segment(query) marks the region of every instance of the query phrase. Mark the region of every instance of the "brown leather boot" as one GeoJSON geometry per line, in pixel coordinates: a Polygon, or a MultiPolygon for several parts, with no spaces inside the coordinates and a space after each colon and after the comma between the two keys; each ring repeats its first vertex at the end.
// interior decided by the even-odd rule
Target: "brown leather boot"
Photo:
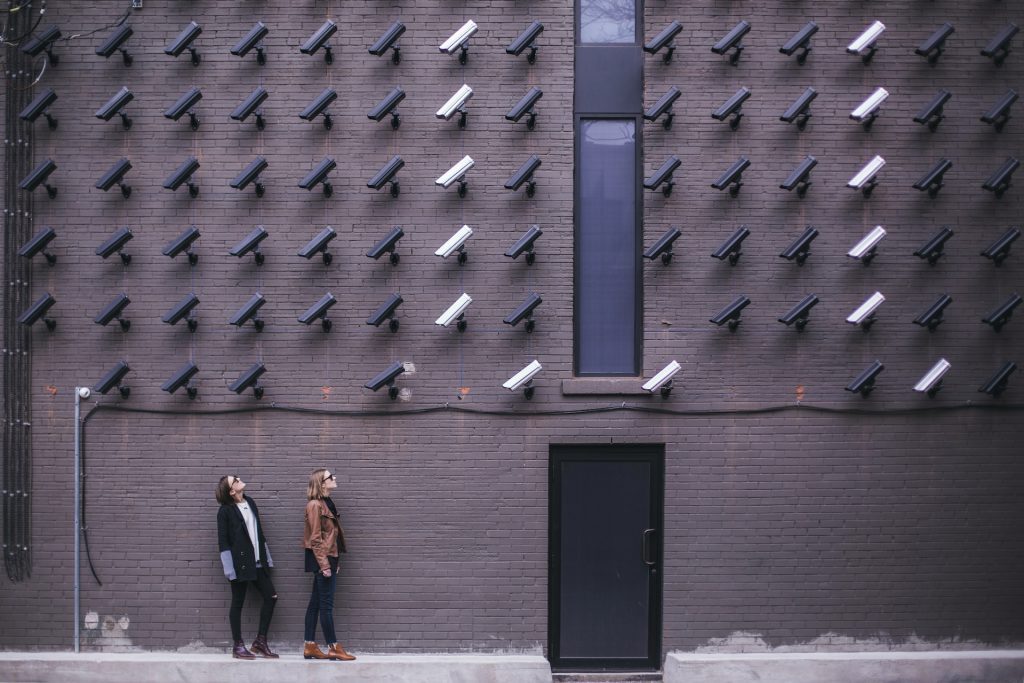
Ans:
{"type": "Polygon", "coordinates": [[[279,658],[279,655],[271,651],[265,635],[258,635],[252,645],[250,649],[253,654],[265,658],[279,658]]]}
{"type": "Polygon", "coordinates": [[[339,643],[334,643],[329,646],[327,655],[329,659],[343,661],[351,661],[356,659],[356,657],[346,652],[343,646],[339,643]]]}
{"type": "Polygon", "coordinates": [[[232,653],[233,658],[240,659],[251,660],[255,659],[255,655],[246,648],[243,641],[235,641],[232,653]]]}
{"type": "Polygon", "coordinates": [[[304,645],[303,656],[304,659],[313,659],[322,660],[329,659],[328,655],[321,651],[316,643],[307,641],[304,645]]]}

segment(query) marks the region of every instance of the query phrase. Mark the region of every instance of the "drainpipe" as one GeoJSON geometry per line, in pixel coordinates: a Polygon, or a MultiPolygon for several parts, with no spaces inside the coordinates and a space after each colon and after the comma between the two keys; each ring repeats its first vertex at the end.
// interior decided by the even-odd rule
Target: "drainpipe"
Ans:
{"type": "Polygon", "coordinates": [[[74,601],[74,653],[80,653],[80,560],[81,526],[80,514],[81,506],[81,412],[81,399],[87,399],[91,393],[89,387],[76,387],[75,392],[74,417],[75,426],[74,441],[74,512],[73,516],[74,538],[74,578],[73,583],[74,601]]]}

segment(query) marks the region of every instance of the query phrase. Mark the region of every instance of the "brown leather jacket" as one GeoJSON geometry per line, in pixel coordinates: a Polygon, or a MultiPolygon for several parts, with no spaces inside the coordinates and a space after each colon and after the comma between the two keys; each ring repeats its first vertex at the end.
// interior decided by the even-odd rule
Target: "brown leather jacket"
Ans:
{"type": "Polygon", "coordinates": [[[346,553],[344,533],[339,520],[330,511],[326,503],[321,499],[315,499],[307,502],[305,510],[304,539],[303,544],[305,549],[310,549],[314,555],[321,571],[329,569],[328,556],[337,557],[339,549],[346,553]]]}

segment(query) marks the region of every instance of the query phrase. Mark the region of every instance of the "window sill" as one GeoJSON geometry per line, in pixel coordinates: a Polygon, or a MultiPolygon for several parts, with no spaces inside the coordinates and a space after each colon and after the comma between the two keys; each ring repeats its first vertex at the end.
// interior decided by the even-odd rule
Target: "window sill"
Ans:
{"type": "Polygon", "coordinates": [[[642,377],[582,377],[562,380],[562,395],[568,396],[579,395],[628,395],[632,396],[639,395],[649,396],[650,393],[642,389],[642,377]]]}

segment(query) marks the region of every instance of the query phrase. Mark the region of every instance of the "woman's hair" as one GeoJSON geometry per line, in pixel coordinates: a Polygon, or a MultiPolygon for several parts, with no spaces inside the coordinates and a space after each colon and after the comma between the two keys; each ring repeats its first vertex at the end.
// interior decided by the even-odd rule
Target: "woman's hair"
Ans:
{"type": "Polygon", "coordinates": [[[310,476],[307,491],[307,499],[310,500],[326,498],[329,495],[324,486],[324,473],[329,471],[325,468],[321,468],[313,471],[310,476]]]}
{"type": "Polygon", "coordinates": [[[231,475],[224,475],[219,481],[216,488],[215,493],[216,500],[222,505],[226,505],[234,502],[231,493],[231,487],[229,481],[231,475]]]}

